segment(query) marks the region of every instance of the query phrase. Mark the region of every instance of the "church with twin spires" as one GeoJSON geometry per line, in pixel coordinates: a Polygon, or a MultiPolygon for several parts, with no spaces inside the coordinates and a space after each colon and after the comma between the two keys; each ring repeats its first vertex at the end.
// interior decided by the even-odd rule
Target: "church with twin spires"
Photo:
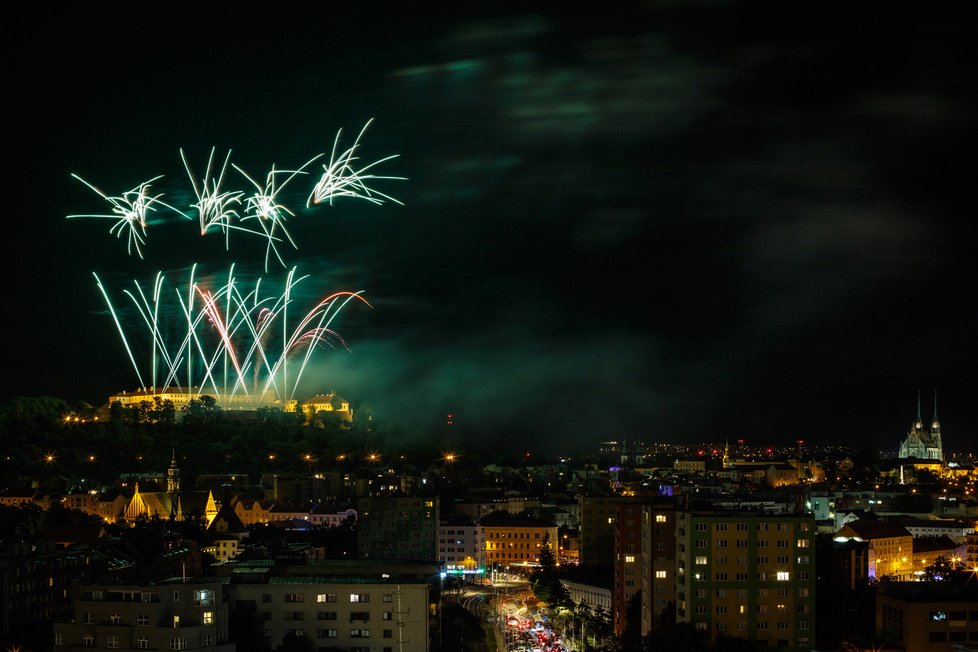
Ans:
{"type": "Polygon", "coordinates": [[[900,445],[899,458],[914,458],[926,460],[935,460],[944,461],[944,457],[940,426],[937,414],[937,396],[935,390],[934,399],[934,413],[932,422],[929,430],[925,430],[921,415],[920,396],[918,391],[917,404],[917,415],[906,437],[900,445]]]}

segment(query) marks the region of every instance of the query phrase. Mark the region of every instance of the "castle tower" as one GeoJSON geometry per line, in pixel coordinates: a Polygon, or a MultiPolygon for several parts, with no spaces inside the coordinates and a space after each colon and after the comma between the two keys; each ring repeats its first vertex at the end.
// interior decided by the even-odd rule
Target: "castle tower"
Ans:
{"type": "Polygon", "coordinates": [[[180,474],[175,455],[175,450],[174,448],[170,467],[167,471],[167,493],[178,493],[180,490],[180,474]]]}

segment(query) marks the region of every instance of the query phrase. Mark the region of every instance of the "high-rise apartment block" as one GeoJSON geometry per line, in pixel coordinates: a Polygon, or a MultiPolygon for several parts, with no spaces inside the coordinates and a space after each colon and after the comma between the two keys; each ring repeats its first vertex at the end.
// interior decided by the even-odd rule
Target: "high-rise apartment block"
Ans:
{"type": "Polygon", "coordinates": [[[665,609],[676,603],[676,583],[677,553],[676,536],[677,512],[672,501],[642,504],[641,521],[642,542],[641,553],[642,606],[641,632],[643,636],[648,635],[656,626],[665,609]]]}
{"type": "Polygon", "coordinates": [[[709,510],[681,512],[677,525],[677,621],[690,623],[707,633],[711,642],[720,634],[747,639],[757,647],[775,647],[785,650],[807,650],[811,648],[814,629],[814,521],[812,516],[772,515],[709,510]]]}

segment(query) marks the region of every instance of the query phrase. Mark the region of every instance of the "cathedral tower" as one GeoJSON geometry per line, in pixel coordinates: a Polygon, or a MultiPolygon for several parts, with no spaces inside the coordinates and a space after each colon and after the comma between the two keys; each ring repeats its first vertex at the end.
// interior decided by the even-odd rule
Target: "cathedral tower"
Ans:
{"type": "Polygon", "coordinates": [[[940,427],[937,415],[936,400],[936,390],[935,392],[934,415],[930,430],[925,430],[922,418],[920,394],[918,389],[917,398],[917,409],[916,418],[901,445],[899,453],[900,458],[915,458],[923,460],[935,460],[944,461],[944,457],[940,427]]]}
{"type": "Polygon", "coordinates": [[[934,396],[934,412],[930,432],[931,439],[934,446],[939,452],[939,456],[942,461],[944,460],[943,448],[942,444],[940,424],[938,419],[937,408],[937,393],[935,389],[934,396]]]}

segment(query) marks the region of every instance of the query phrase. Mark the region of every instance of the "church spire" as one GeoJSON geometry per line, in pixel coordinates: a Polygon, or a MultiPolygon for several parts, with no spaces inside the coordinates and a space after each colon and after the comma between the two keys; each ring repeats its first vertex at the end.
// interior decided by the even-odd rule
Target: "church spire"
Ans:
{"type": "Polygon", "coordinates": [[[167,471],[167,493],[178,493],[180,490],[180,473],[175,455],[175,450],[174,448],[170,467],[167,471]]]}
{"type": "Polygon", "coordinates": [[[938,423],[937,402],[937,392],[935,389],[934,394],[934,410],[933,423],[938,423]]]}
{"type": "Polygon", "coordinates": [[[915,424],[915,428],[920,429],[923,423],[922,421],[921,408],[920,391],[918,388],[917,393],[917,410],[915,424]]]}

